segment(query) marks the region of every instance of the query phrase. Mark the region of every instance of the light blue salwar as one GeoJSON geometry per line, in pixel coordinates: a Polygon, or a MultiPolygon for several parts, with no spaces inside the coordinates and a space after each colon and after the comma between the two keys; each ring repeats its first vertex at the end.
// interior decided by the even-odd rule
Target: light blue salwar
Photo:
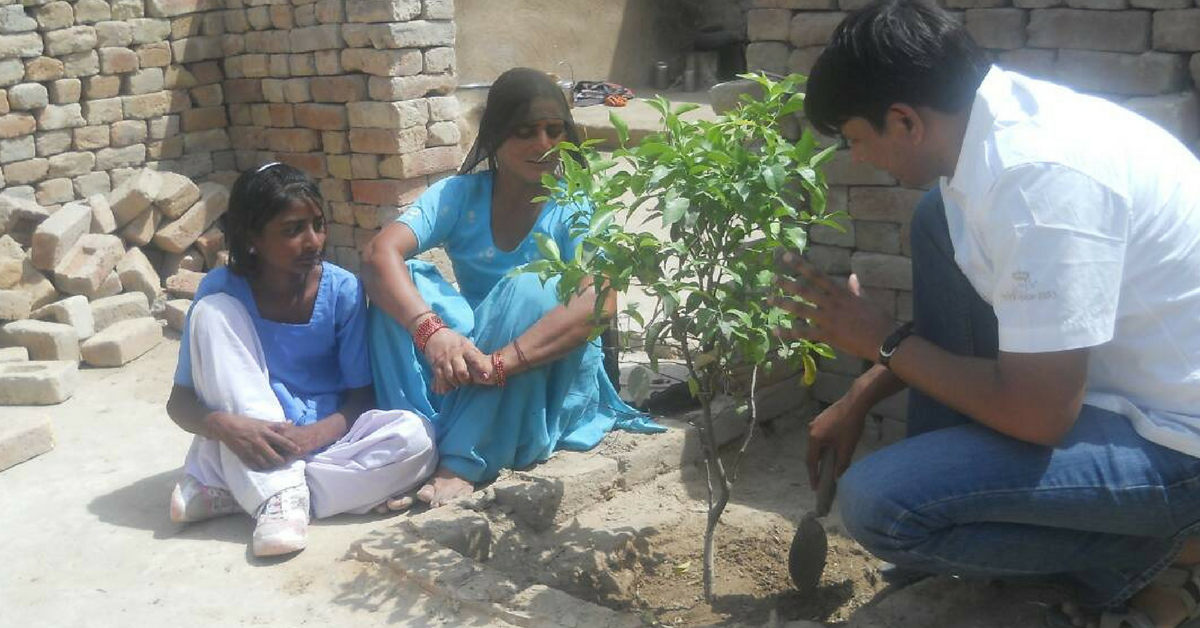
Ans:
{"type": "MultiPolygon", "coordinates": [[[[659,432],[665,429],[622,402],[604,370],[599,342],[590,342],[559,359],[510,377],[505,387],[467,385],[441,397],[431,392],[432,372],[427,361],[416,350],[409,332],[384,312],[372,306],[369,318],[369,334],[378,401],[384,409],[413,409],[430,418],[435,428],[441,466],[472,482],[491,481],[505,468],[523,468],[548,459],[556,449],[586,450],[595,446],[613,427],[640,432],[659,432]]],[[[490,220],[491,172],[448,178],[433,185],[401,219],[417,235],[419,252],[440,244],[449,252],[462,293],[449,284],[432,264],[411,259],[407,264],[417,289],[432,309],[455,331],[470,339],[483,353],[491,353],[510,343],[559,304],[553,281],[543,285],[535,275],[506,276],[509,270],[540,257],[531,234],[512,251],[503,251],[493,245],[490,220]]],[[[568,225],[577,208],[548,202],[530,233],[547,233],[567,257],[575,251],[568,225]]]]}

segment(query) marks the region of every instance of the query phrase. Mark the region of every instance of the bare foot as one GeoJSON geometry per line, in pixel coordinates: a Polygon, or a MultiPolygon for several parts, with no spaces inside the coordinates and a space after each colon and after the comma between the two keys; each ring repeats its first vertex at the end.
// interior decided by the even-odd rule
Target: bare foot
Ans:
{"type": "Polygon", "coordinates": [[[384,502],[375,507],[374,511],[378,514],[385,514],[406,511],[415,503],[413,496],[410,494],[402,496],[390,498],[384,502]]]}
{"type": "Polygon", "coordinates": [[[427,502],[432,507],[437,507],[445,504],[454,499],[468,495],[474,490],[474,485],[445,468],[439,468],[430,480],[416,494],[417,499],[427,502]]]}

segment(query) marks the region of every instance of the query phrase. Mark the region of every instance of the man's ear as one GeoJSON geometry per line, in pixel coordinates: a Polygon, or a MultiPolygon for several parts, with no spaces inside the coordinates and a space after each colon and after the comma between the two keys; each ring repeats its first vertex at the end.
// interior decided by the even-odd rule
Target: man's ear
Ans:
{"type": "Polygon", "coordinates": [[[895,103],[888,109],[888,115],[905,130],[905,133],[911,143],[918,144],[922,142],[926,133],[925,120],[917,110],[907,104],[901,103],[895,103]]]}

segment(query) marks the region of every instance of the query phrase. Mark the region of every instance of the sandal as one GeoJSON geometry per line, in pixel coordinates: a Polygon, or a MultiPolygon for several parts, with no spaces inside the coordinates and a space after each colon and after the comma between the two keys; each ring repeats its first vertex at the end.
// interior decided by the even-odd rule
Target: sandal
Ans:
{"type": "MultiPolygon", "coordinates": [[[[1122,612],[1108,611],[1102,611],[1097,624],[1098,628],[1157,628],[1156,624],[1142,611],[1130,608],[1122,612]]],[[[1046,615],[1044,624],[1047,628],[1078,628],[1061,608],[1050,608],[1046,615]]],[[[1183,628],[1188,622],[1184,622],[1179,628],[1183,628]]]]}

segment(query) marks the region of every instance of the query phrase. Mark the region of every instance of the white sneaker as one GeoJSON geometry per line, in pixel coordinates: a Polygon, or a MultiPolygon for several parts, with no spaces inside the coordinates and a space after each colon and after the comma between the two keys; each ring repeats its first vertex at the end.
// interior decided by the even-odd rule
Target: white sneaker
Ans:
{"type": "Polygon", "coordinates": [[[225,489],[208,486],[201,483],[191,475],[185,474],[173,489],[170,501],[170,520],[176,523],[188,523],[240,512],[240,508],[231,493],[225,489]]]}
{"type": "Polygon", "coordinates": [[[256,515],[256,525],[252,540],[252,550],[254,555],[260,557],[281,555],[303,550],[307,543],[307,528],[309,521],[309,491],[306,484],[283,490],[267,499],[259,509],[256,515]]]}

